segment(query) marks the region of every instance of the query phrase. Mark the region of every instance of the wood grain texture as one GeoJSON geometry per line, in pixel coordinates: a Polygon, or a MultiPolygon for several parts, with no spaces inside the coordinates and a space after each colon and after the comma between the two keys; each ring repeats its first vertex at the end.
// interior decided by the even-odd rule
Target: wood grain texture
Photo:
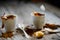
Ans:
{"type": "MultiPolygon", "coordinates": [[[[0,16],[5,12],[7,14],[11,14],[9,13],[16,14],[17,15],[19,19],[17,20],[17,24],[20,23],[22,23],[24,20],[24,23],[28,24],[32,24],[32,20],[31,13],[34,11],[41,12],[42,14],[42,11],[41,11],[39,7],[40,7],[41,4],[39,3],[40,4],[28,3],[20,2],[22,3],[13,2],[15,3],[11,2],[13,3],[7,3],[4,5],[0,7],[0,16]]],[[[60,15],[59,15],[60,11],[59,12],[60,9],[58,9],[54,7],[50,6],[52,5],[45,4],[46,8],[47,8],[45,13],[44,11],[43,13],[47,14],[46,15],[46,19],[48,19],[47,22],[49,23],[53,23],[60,24],[60,21],[59,23],[60,19],[60,18],[57,17],[58,15],[59,17],[60,15]],[[55,11],[57,15],[56,17],[55,13],[54,15],[55,11]],[[54,21],[55,19],[56,21],[54,21]],[[53,9],[52,10],[52,8],[53,8],[53,9]],[[57,10],[58,11],[56,11],[56,10],[57,10]],[[49,11],[50,11],[50,12],[49,13],[49,11]],[[51,12],[52,11],[54,12],[51,12]],[[48,16],[48,17],[47,18],[47,16],[48,16]],[[50,21],[50,19],[51,19],[51,20],[50,21]],[[58,20],[56,20],[56,19],[57,19],[58,20]]],[[[41,39],[37,39],[33,38],[31,39],[27,39],[27,38],[22,36],[21,34],[18,34],[16,35],[10,39],[11,38],[3,39],[5,38],[0,38],[0,40],[52,40],[52,37],[56,34],[46,35],[41,39]]],[[[1,19],[0,21],[0,26],[1,24],[1,19]]],[[[56,38],[56,40],[57,40],[57,39],[56,38]]]]}

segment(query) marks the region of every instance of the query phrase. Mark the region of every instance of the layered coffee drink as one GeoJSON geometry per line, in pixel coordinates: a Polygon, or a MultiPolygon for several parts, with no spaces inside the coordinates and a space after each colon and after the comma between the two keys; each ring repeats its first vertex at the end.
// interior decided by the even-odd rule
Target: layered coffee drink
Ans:
{"type": "Polygon", "coordinates": [[[2,21],[2,27],[5,27],[6,31],[15,31],[15,26],[16,22],[15,24],[16,20],[16,16],[12,15],[5,15],[7,16],[3,16],[1,17],[2,21]]]}
{"type": "Polygon", "coordinates": [[[34,25],[36,29],[42,29],[44,25],[45,17],[45,15],[37,12],[34,12],[33,15],[33,25],[34,25]]]}

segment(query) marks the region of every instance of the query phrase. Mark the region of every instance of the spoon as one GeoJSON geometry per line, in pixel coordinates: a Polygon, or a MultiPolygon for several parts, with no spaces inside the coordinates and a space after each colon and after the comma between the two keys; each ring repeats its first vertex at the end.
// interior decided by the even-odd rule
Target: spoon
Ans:
{"type": "Polygon", "coordinates": [[[26,38],[31,38],[31,36],[30,36],[26,33],[24,29],[25,29],[26,26],[24,24],[20,25],[22,24],[18,24],[18,28],[20,28],[24,33],[26,38]]]}

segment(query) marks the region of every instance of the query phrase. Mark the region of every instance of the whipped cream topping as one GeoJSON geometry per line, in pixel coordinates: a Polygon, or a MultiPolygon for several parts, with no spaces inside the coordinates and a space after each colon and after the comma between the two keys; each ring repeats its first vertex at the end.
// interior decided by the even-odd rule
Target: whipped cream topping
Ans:
{"type": "Polygon", "coordinates": [[[1,17],[1,19],[5,19],[5,20],[9,19],[13,19],[17,16],[11,15],[5,15],[1,17]]]}

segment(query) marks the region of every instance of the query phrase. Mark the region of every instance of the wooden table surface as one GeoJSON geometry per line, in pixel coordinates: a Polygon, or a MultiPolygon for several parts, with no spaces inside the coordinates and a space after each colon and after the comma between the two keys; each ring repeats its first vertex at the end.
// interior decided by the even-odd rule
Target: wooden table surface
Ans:
{"type": "MultiPolygon", "coordinates": [[[[14,2],[10,2],[12,3],[5,3],[4,5],[0,6],[0,16],[5,12],[7,14],[11,14],[9,13],[16,14],[18,16],[17,25],[19,23],[23,23],[21,22],[28,24],[32,24],[32,19],[31,14],[33,11],[42,12],[40,13],[45,13],[46,15],[46,22],[51,23],[60,24],[60,20],[59,16],[60,18],[59,12],[60,14],[60,9],[45,3],[42,5],[45,5],[46,9],[46,11],[44,12],[39,9],[41,8],[39,8],[42,3],[36,3],[38,4],[30,3],[26,3],[22,2],[20,3],[14,2]],[[56,19],[57,19],[57,20],[56,21],[56,19]]],[[[27,38],[22,36],[21,34],[17,34],[16,37],[15,35],[13,39],[7,38],[9,39],[1,39],[0,37],[0,40],[60,40],[59,36],[60,38],[60,36],[55,35],[57,34],[53,34],[46,35],[41,39],[37,39],[31,38],[33,39],[27,39],[27,38]]],[[[1,24],[1,19],[0,21],[0,26],[1,24]]],[[[58,34],[60,33],[56,33],[58,34]]]]}

